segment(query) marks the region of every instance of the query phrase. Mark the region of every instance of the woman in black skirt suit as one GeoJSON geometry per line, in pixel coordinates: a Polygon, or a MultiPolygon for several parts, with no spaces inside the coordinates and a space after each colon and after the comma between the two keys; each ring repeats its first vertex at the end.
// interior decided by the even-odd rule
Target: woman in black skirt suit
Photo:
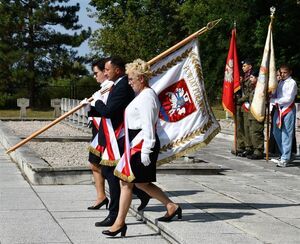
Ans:
{"type": "Polygon", "coordinates": [[[121,236],[125,236],[127,228],[125,223],[125,219],[131,203],[132,197],[132,190],[134,185],[141,189],[154,198],[155,198],[165,205],[167,212],[164,216],[158,219],[158,221],[170,221],[177,215],[180,220],[182,217],[182,211],[180,206],[171,201],[161,189],[151,182],[156,182],[156,163],[160,147],[159,139],[156,133],[155,125],[158,119],[160,104],[157,95],[148,85],[148,81],[151,74],[150,67],[147,63],[140,59],[138,59],[131,63],[126,65],[126,72],[128,76],[129,83],[137,95],[134,100],[128,105],[125,111],[125,120],[129,141],[133,141],[133,138],[138,141],[143,141],[140,151],[133,155],[130,160],[131,168],[135,178],[131,183],[120,180],[121,188],[121,192],[118,215],[116,220],[109,230],[101,232],[106,235],[114,236],[121,232],[121,236]]]}

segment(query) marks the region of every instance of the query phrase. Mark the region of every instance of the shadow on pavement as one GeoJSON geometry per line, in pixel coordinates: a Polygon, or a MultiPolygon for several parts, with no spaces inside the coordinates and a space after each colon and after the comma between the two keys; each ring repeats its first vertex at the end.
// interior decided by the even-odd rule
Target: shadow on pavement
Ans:
{"type": "MultiPolygon", "coordinates": [[[[211,222],[220,220],[224,220],[237,219],[247,216],[256,215],[252,212],[247,212],[247,210],[252,210],[272,208],[280,208],[294,206],[300,206],[300,204],[283,204],[261,203],[180,203],[183,212],[182,215],[182,221],[199,222],[211,222]],[[213,212],[213,210],[209,213],[204,210],[206,209],[226,209],[230,209],[230,212],[222,211],[224,212],[213,212]],[[195,208],[200,209],[206,212],[202,212],[192,213],[189,211],[195,210],[195,208]],[[231,211],[233,210],[237,210],[237,212],[231,211]],[[238,210],[246,210],[243,212],[238,210]]],[[[157,212],[161,212],[165,213],[166,210],[164,206],[160,205],[148,205],[145,210],[145,212],[150,211],[157,212]]],[[[176,216],[173,220],[177,220],[176,216]]]]}

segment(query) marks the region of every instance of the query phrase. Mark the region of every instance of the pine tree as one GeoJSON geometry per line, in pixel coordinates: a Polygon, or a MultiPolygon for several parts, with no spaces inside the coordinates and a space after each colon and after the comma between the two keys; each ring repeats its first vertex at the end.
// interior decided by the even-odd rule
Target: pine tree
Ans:
{"type": "MultiPolygon", "coordinates": [[[[82,26],[78,24],[78,18],[77,13],[80,8],[79,4],[71,6],[67,4],[70,0],[17,0],[13,1],[0,1],[0,74],[1,72],[0,81],[3,87],[7,87],[6,82],[16,82],[22,86],[27,86],[28,91],[28,95],[33,106],[35,105],[38,89],[49,80],[50,76],[58,69],[60,65],[66,65],[66,58],[72,62],[76,60],[76,56],[70,48],[77,47],[90,36],[92,30],[81,30],[82,26]],[[58,25],[75,33],[62,33],[53,28],[58,25]]],[[[64,70],[63,73],[67,73],[71,70],[64,70]]]]}

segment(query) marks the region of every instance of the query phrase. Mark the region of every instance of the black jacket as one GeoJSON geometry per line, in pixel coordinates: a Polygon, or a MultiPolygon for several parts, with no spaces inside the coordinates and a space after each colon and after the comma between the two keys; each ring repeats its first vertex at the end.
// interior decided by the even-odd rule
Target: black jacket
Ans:
{"type": "MultiPolygon", "coordinates": [[[[99,113],[100,117],[110,118],[114,129],[116,129],[123,123],[124,117],[124,111],[127,106],[135,97],[134,92],[128,83],[128,77],[124,76],[116,85],[112,87],[112,89],[109,94],[106,104],[105,104],[100,100],[96,101],[95,106],[96,111],[99,113]]],[[[103,131],[102,123],[100,123],[99,134],[99,144],[106,147],[106,143],[103,131]]],[[[123,147],[122,143],[118,144],[123,147]]],[[[121,152],[121,147],[120,150],[121,152]]]]}

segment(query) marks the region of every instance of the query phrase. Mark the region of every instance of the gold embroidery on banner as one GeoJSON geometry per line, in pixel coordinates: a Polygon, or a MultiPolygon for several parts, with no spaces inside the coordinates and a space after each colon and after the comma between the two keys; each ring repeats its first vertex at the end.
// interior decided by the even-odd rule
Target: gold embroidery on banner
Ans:
{"type": "Polygon", "coordinates": [[[154,77],[162,73],[163,73],[168,70],[172,67],[176,65],[177,63],[181,61],[185,58],[188,57],[189,54],[192,49],[193,48],[189,48],[180,55],[176,57],[175,56],[172,60],[161,67],[157,69],[154,71],[152,71],[152,77],[154,77]]]}
{"type": "MultiPolygon", "coordinates": [[[[152,77],[156,76],[163,73],[168,70],[179,62],[188,57],[190,63],[183,67],[187,79],[187,83],[193,93],[194,101],[197,105],[199,113],[200,112],[199,116],[208,117],[208,121],[205,125],[198,129],[188,134],[184,137],[177,140],[171,142],[163,146],[160,150],[161,152],[170,150],[175,147],[186,144],[186,142],[190,141],[197,136],[201,134],[205,134],[211,127],[214,123],[212,112],[210,107],[207,101],[207,94],[206,96],[203,80],[203,74],[198,53],[191,47],[161,67],[152,72],[152,77]]],[[[170,161],[187,153],[202,147],[208,144],[220,130],[220,126],[218,126],[204,141],[199,143],[172,156],[158,162],[160,164],[170,161]]]]}
{"type": "Polygon", "coordinates": [[[186,142],[191,140],[197,136],[201,134],[205,134],[205,133],[212,125],[213,123],[210,119],[204,126],[194,131],[179,139],[174,141],[167,144],[162,147],[161,147],[160,151],[166,151],[171,149],[175,147],[179,147],[181,145],[186,143],[186,142]]]}
{"type": "Polygon", "coordinates": [[[163,164],[168,163],[171,161],[179,158],[190,153],[192,153],[207,145],[220,131],[222,129],[219,127],[217,127],[204,141],[186,149],[178,153],[164,159],[159,160],[156,165],[158,166],[163,164]]]}
{"type": "Polygon", "coordinates": [[[190,85],[193,92],[193,96],[195,97],[195,103],[197,104],[201,111],[205,110],[203,98],[203,91],[202,93],[203,88],[201,87],[200,82],[203,82],[203,75],[201,67],[199,58],[196,52],[192,51],[191,51],[189,55],[189,57],[191,64],[189,64],[183,67],[184,70],[187,75],[187,83],[190,85]],[[195,74],[194,76],[193,72],[194,70],[195,74]]]}

